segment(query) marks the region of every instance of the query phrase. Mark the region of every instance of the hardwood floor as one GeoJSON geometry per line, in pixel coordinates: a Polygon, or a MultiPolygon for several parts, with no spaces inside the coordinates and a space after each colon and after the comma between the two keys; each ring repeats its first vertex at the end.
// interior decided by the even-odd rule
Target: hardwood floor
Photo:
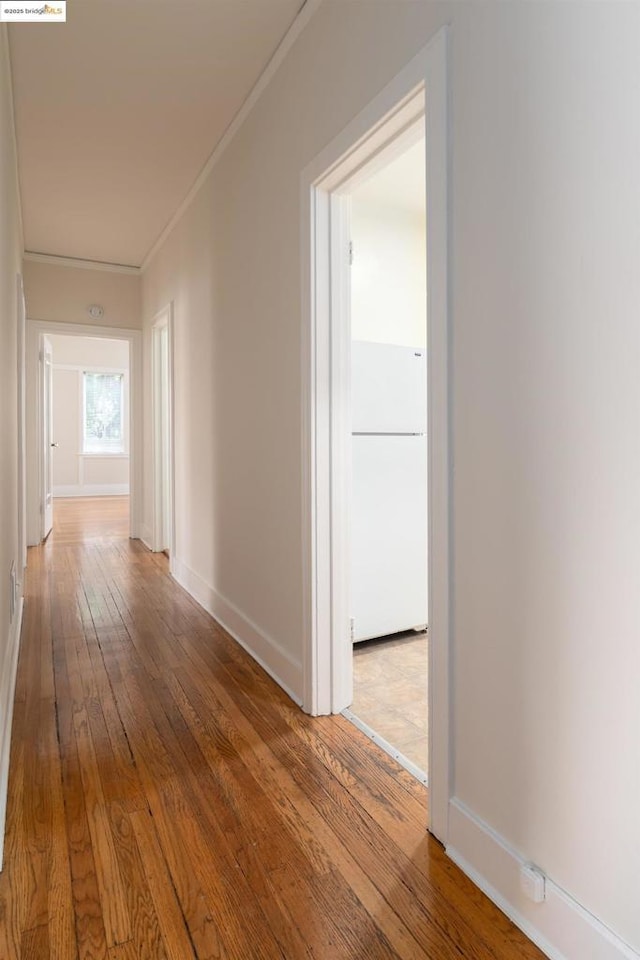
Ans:
{"type": "Polygon", "coordinates": [[[127,538],[126,499],[55,502],[55,528],[45,545],[31,549],[13,728],[5,865],[0,880],[0,959],[5,960],[141,960],[185,960],[189,958],[366,960],[432,958],[436,960],[535,960],[544,956],[464,877],[425,830],[426,796],[422,787],[342,717],[313,719],[305,716],[265,674],[168,575],[166,558],[127,538]]]}

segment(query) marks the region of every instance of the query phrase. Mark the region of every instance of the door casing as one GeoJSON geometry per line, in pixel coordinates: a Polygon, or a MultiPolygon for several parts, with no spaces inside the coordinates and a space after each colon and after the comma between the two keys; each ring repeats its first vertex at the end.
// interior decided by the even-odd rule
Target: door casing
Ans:
{"type": "Polygon", "coordinates": [[[152,549],[157,552],[169,547],[169,565],[171,571],[175,549],[175,519],[174,496],[175,480],[174,455],[173,338],[173,302],[172,301],[155,316],[151,326],[152,346],[152,404],[153,426],[153,537],[152,549]]]}
{"type": "Polygon", "coordinates": [[[40,538],[44,541],[51,531],[53,523],[53,435],[52,428],[53,418],[52,349],[50,339],[44,334],[40,335],[40,379],[39,404],[42,420],[42,437],[41,450],[42,464],[41,479],[42,483],[41,496],[41,525],[40,538]]]}
{"type": "Polygon", "coordinates": [[[359,180],[388,162],[393,151],[401,151],[422,123],[425,138],[427,203],[428,514],[429,598],[429,828],[443,843],[447,841],[451,769],[450,746],[450,653],[451,563],[449,367],[449,186],[450,152],[448,118],[448,33],[445,27],[304,170],[301,179],[302,310],[303,458],[303,488],[302,492],[304,641],[303,646],[304,709],[313,715],[339,712],[348,706],[352,693],[352,650],[349,632],[349,409],[349,192],[359,180]]]}
{"type": "Polygon", "coordinates": [[[18,425],[18,552],[20,563],[19,581],[22,586],[27,559],[26,511],[26,454],[25,447],[26,437],[25,422],[26,390],[25,381],[26,373],[25,366],[26,310],[24,293],[23,278],[21,273],[16,273],[16,280],[17,352],[17,384],[18,390],[17,403],[18,425]]]}
{"type": "Polygon", "coordinates": [[[43,502],[42,501],[44,461],[44,429],[40,396],[42,379],[39,370],[42,336],[47,334],[106,339],[118,339],[129,341],[129,382],[130,538],[139,538],[142,500],[142,332],[134,329],[28,319],[27,323],[26,342],[26,378],[27,392],[25,412],[26,492],[27,543],[31,546],[37,545],[41,539],[43,502]]]}

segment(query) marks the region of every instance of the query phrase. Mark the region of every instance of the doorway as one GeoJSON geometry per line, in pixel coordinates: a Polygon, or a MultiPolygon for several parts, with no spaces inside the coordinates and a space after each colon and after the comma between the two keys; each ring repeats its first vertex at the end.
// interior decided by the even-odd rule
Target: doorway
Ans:
{"type": "Polygon", "coordinates": [[[171,303],[155,317],[152,326],[152,355],[153,377],[152,383],[153,431],[154,518],[153,547],[154,552],[163,552],[168,556],[171,569],[175,538],[174,510],[173,427],[173,307],[171,303]]]}
{"type": "Polygon", "coordinates": [[[42,420],[44,429],[43,460],[43,540],[49,535],[53,524],[53,513],[64,499],[123,497],[130,498],[130,345],[126,339],[112,339],[52,333],[42,335],[42,420]]]}
{"type": "Polygon", "coordinates": [[[41,341],[42,385],[42,407],[43,443],[42,454],[43,460],[42,519],[41,540],[46,539],[51,531],[53,524],[53,501],[54,467],[53,448],[57,446],[53,438],[53,409],[54,405],[53,392],[53,355],[51,339],[43,334],[41,341]]]}
{"type": "Polygon", "coordinates": [[[450,607],[449,418],[448,233],[447,32],[444,28],[429,43],[303,172],[303,262],[304,302],[309,305],[303,332],[303,377],[308,399],[303,422],[303,569],[305,594],[304,707],[311,714],[340,713],[350,706],[353,696],[353,647],[350,632],[351,574],[350,523],[351,457],[350,362],[350,195],[356,186],[416,141],[416,129],[423,130],[426,144],[427,230],[427,312],[429,319],[427,350],[428,416],[428,553],[430,557],[428,595],[429,653],[429,830],[446,843],[450,793],[449,716],[449,611],[450,607]]]}
{"type": "MultiPolygon", "coordinates": [[[[44,535],[48,488],[51,495],[50,505],[55,510],[55,497],[129,496],[130,537],[138,537],[141,482],[141,390],[141,332],[122,328],[28,320],[26,339],[26,403],[25,408],[26,462],[27,542],[31,547],[41,542],[44,535]],[[99,400],[100,388],[107,390],[100,416],[93,423],[97,430],[87,432],[86,414],[90,412],[92,400],[99,400]],[[67,397],[69,416],[61,408],[56,421],[55,404],[49,391],[56,391],[56,380],[67,397]],[[105,421],[105,416],[114,410],[114,405],[119,408],[119,437],[105,421]],[[126,353],[127,361],[115,358],[113,350],[126,353]],[[95,442],[105,442],[110,449],[95,449],[95,442]],[[45,361],[50,347],[50,364],[45,361]],[[84,374],[93,375],[90,384],[84,374]],[[93,352],[90,357],[85,347],[93,352]]],[[[48,517],[45,526],[52,526],[48,517]]]]}
{"type": "Polygon", "coordinates": [[[427,409],[426,196],[424,124],[414,124],[414,144],[405,132],[400,150],[349,193],[351,249],[350,300],[351,358],[351,481],[350,502],[351,604],[353,651],[353,699],[345,715],[425,785],[428,779],[427,621],[428,597],[427,503],[428,499],[427,409]]]}

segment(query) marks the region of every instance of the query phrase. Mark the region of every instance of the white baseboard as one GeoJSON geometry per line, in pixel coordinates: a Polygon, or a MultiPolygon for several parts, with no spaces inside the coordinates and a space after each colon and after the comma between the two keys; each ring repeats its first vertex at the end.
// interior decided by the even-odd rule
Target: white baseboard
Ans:
{"type": "Polygon", "coordinates": [[[53,487],[53,496],[62,498],[69,497],[121,496],[130,494],[130,488],[128,483],[121,484],[95,484],[73,485],[59,485],[53,487]]]}
{"type": "Polygon", "coordinates": [[[526,861],[507,842],[460,801],[454,797],[449,806],[449,841],[446,848],[447,853],[477,886],[552,960],[640,960],[640,955],[554,882],[550,878],[546,878],[546,900],[539,905],[527,899],[520,889],[520,868],[526,861]]]}
{"type": "Polygon", "coordinates": [[[8,640],[3,659],[0,681],[0,871],[3,864],[4,845],[8,790],[11,737],[16,677],[24,601],[20,596],[17,601],[13,622],[10,628],[8,640]]]}
{"type": "Polygon", "coordinates": [[[302,690],[302,664],[289,654],[272,638],[263,631],[230,601],[221,595],[181,561],[174,557],[172,564],[172,574],[176,580],[266,671],[291,698],[298,705],[302,705],[302,698],[298,691],[302,690]]]}

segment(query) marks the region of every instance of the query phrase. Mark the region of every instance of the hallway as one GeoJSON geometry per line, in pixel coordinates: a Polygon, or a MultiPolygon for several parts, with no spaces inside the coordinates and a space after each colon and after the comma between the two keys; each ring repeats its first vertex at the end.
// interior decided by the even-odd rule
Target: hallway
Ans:
{"type": "Polygon", "coordinates": [[[533,960],[543,955],[466,879],[425,831],[426,799],[424,788],[341,717],[312,719],[302,714],[266,675],[167,574],[166,558],[127,538],[127,498],[56,501],[54,530],[46,543],[29,551],[29,572],[13,730],[5,863],[0,879],[0,957],[4,960],[95,958],[114,960],[213,958],[320,958],[324,960],[431,957],[440,960],[533,960]]]}

